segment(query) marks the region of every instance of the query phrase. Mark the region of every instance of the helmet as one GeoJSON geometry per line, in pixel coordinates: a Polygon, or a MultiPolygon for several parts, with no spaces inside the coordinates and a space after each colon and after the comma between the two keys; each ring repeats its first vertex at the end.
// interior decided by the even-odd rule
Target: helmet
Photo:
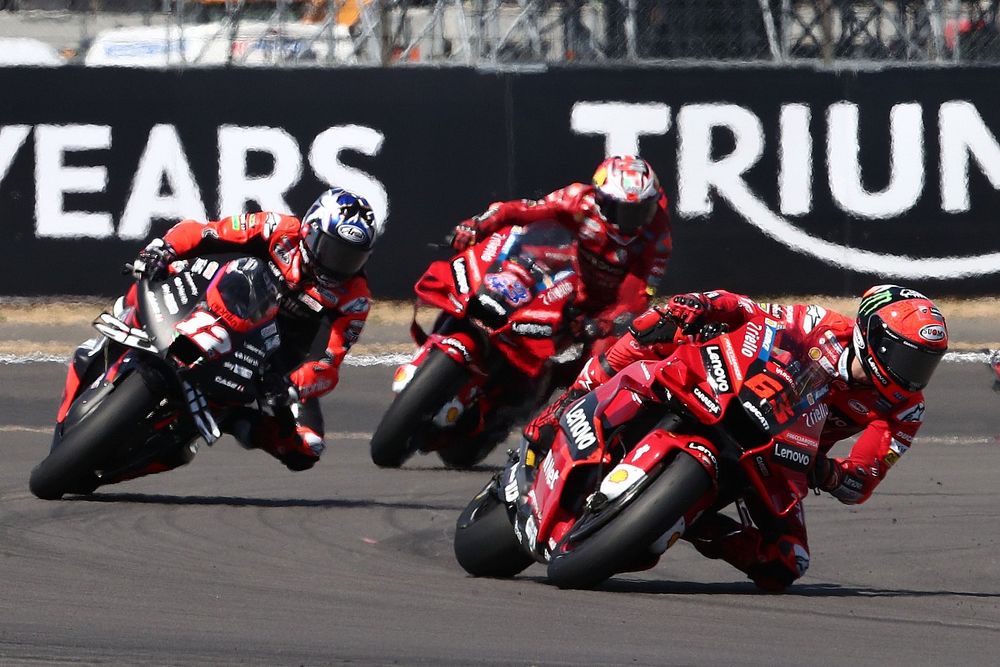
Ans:
{"type": "Polygon", "coordinates": [[[614,156],[606,159],[598,167],[593,177],[592,183],[598,205],[605,220],[623,234],[633,236],[643,227],[652,221],[662,192],[657,178],[650,164],[641,158],[634,156],[614,156]]]}
{"type": "Polygon", "coordinates": [[[368,260],[377,235],[373,212],[366,199],[341,188],[332,188],[321,195],[313,204],[303,218],[301,230],[306,257],[317,280],[321,282],[343,280],[359,272],[368,260]]]}
{"type": "Polygon", "coordinates": [[[887,399],[894,403],[904,400],[908,395],[921,390],[926,386],[948,347],[948,334],[944,318],[932,301],[917,291],[893,285],[879,285],[871,288],[862,296],[853,337],[853,347],[867,375],[877,390],[887,399]]]}

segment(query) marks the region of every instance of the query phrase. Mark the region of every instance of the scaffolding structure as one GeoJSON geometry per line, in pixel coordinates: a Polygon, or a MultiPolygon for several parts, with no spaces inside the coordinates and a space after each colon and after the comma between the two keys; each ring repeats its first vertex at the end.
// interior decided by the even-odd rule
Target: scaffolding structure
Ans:
{"type": "Polygon", "coordinates": [[[109,59],[131,51],[147,54],[155,49],[148,40],[160,40],[166,65],[251,65],[304,66],[451,64],[493,66],[568,63],[607,64],[682,61],[702,61],[842,64],[865,62],[941,63],[1000,62],[1000,0],[280,0],[0,0],[0,37],[5,37],[3,17],[26,11],[60,11],[77,14],[85,26],[79,46],[79,57],[104,42],[109,59]],[[115,15],[115,30],[101,30],[101,17],[115,15]],[[131,28],[128,16],[137,17],[131,28]]]}

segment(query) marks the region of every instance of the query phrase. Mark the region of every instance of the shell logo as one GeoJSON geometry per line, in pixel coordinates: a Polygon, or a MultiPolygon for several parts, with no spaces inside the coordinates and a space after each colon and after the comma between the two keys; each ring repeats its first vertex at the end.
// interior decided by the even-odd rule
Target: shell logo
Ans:
{"type": "Polygon", "coordinates": [[[604,185],[607,180],[607,169],[602,166],[595,173],[593,179],[593,184],[596,186],[600,186],[604,185]]]}
{"type": "Polygon", "coordinates": [[[628,478],[629,474],[627,469],[617,469],[609,476],[608,481],[612,483],[619,483],[623,482],[628,478]]]}

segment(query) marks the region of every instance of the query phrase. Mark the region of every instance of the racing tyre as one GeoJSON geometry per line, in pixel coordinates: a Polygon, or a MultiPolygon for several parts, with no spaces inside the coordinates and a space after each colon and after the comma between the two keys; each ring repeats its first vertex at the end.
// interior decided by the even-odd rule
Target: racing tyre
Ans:
{"type": "Polygon", "coordinates": [[[483,461],[493,450],[501,439],[493,436],[488,438],[480,437],[467,440],[461,440],[455,444],[440,450],[437,453],[440,459],[450,468],[463,469],[468,469],[483,461]]]}
{"type": "Polygon", "coordinates": [[[710,477],[693,457],[679,453],[657,478],[613,519],[609,523],[581,541],[571,545],[561,544],[553,554],[547,572],[549,580],[560,588],[592,588],[618,572],[623,571],[683,516],[686,512],[710,487],[710,477]]]}
{"type": "Polygon", "coordinates": [[[57,500],[67,493],[90,493],[99,485],[94,470],[111,449],[137,430],[136,425],[142,421],[156,405],[157,398],[151,390],[142,374],[136,370],[126,377],[82,420],[67,428],[60,441],[43,461],[31,471],[29,483],[30,492],[40,499],[57,500]]]}
{"type": "Polygon", "coordinates": [[[470,575],[482,577],[510,578],[526,569],[534,560],[523,548],[515,536],[506,505],[497,496],[494,481],[475,497],[462,513],[457,521],[454,543],[454,552],[459,563],[470,575]]]}
{"type": "Polygon", "coordinates": [[[380,422],[371,440],[370,447],[372,461],[379,467],[400,467],[418,448],[419,444],[414,437],[449,399],[454,396],[468,378],[468,370],[439,349],[435,348],[430,350],[424,362],[417,370],[413,378],[395,398],[380,422]]]}

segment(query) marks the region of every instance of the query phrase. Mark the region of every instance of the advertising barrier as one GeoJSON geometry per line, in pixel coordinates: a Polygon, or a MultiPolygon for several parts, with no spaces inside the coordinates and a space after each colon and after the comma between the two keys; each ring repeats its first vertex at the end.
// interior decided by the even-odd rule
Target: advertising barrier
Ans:
{"type": "Polygon", "coordinates": [[[125,283],[117,271],[147,239],[184,217],[207,219],[259,209],[300,214],[329,182],[368,196],[385,228],[368,271],[376,297],[407,297],[424,266],[448,252],[436,247],[453,225],[501,199],[539,196],[574,181],[587,181],[604,154],[639,152],[653,163],[670,197],[675,249],[662,290],[670,292],[719,287],[754,294],[855,294],[874,283],[901,282],[937,296],[1000,293],[1000,90],[997,69],[891,69],[869,72],[835,72],[804,69],[616,68],[551,68],[544,71],[497,72],[466,69],[238,69],[155,71],[118,68],[0,69],[0,230],[0,295],[115,294],[125,283]]]}

